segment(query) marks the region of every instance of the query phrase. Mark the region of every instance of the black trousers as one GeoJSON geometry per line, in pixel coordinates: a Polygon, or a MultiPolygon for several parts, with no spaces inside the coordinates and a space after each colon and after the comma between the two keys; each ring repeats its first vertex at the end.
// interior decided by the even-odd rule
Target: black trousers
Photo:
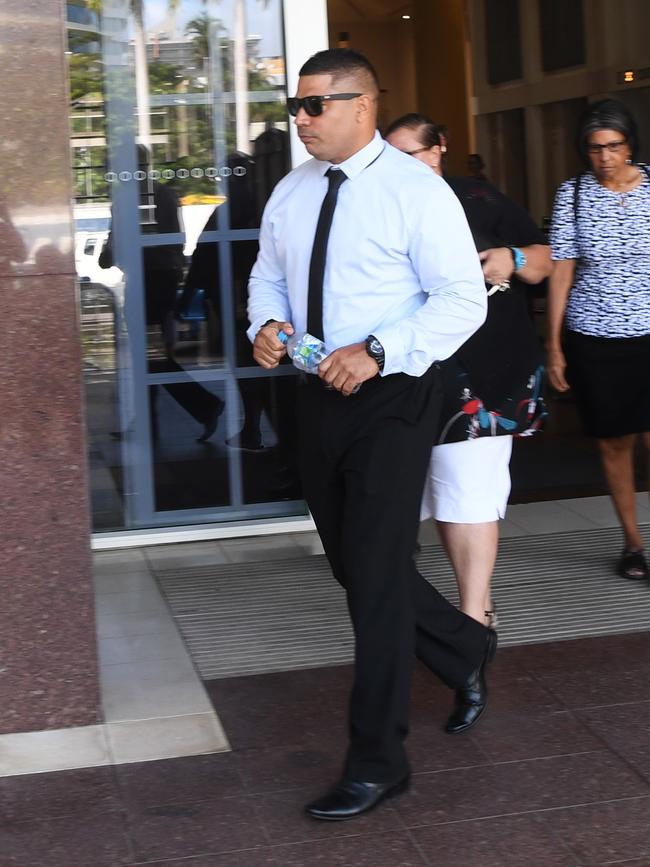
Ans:
{"type": "Polygon", "coordinates": [[[435,365],[420,379],[399,374],[366,381],[356,395],[345,397],[322,386],[315,376],[298,387],[298,420],[300,431],[301,469],[305,495],[336,579],[344,587],[355,635],[355,672],[349,711],[349,745],[344,774],[368,782],[393,782],[409,771],[404,745],[409,726],[408,715],[411,669],[416,655],[449,686],[461,686],[483,658],[487,630],[453,606],[419,574],[413,561],[422,492],[441,402],[440,373],[435,365]]]}

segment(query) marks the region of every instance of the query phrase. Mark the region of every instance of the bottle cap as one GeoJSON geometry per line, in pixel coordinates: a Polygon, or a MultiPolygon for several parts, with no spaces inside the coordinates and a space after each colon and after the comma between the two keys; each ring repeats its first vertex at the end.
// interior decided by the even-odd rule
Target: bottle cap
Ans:
{"type": "Polygon", "coordinates": [[[289,335],[288,335],[282,330],[280,330],[277,335],[278,338],[281,343],[286,344],[288,340],[289,335]]]}

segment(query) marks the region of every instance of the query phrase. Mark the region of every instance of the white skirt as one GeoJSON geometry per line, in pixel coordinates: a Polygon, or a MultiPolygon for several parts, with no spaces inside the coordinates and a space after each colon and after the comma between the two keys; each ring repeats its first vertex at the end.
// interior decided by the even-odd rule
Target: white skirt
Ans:
{"type": "Polygon", "coordinates": [[[421,521],[432,517],[439,521],[453,523],[488,523],[504,517],[511,486],[509,465],[512,449],[512,436],[486,437],[434,446],[427,475],[421,508],[421,521]]]}

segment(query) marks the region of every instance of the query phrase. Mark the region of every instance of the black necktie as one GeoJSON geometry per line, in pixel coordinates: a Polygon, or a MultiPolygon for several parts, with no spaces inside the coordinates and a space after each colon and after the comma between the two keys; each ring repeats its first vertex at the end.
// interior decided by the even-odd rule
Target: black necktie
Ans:
{"type": "Polygon", "coordinates": [[[323,321],[323,286],[328,240],[340,186],[348,178],[342,170],[330,168],[327,173],[329,186],[321,207],[313,245],[310,263],[308,291],[307,318],[307,333],[324,340],[323,321]]]}

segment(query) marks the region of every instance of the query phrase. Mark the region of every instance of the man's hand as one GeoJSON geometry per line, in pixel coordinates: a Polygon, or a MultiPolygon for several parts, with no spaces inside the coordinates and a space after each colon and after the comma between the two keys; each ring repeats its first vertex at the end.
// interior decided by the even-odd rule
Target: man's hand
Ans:
{"type": "Polygon", "coordinates": [[[288,335],[294,334],[294,329],[290,322],[273,322],[263,327],[258,331],[253,344],[253,356],[256,362],[265,369],[271,369],[277,367],[281,359],[286,353],[286,347],[278,338],[278,332],[283,331],[288,335]]]}
{"type": "Polygon", "coordinates": [[[501,247],[497,248],[490,248],[479,253],[485,280],[492,285],[497,285],[509,280],[514,272],[514,263],[512,253],[510,249],[506,247],[501,247]]]}
{"type": "Polygon", "coordinates": [[[364,342],[337,349],[319,364],[319,377],[345,396],[349,396],[362,383],[378,375],[379,367],[376,361],[368,355],[364,342]]]}

